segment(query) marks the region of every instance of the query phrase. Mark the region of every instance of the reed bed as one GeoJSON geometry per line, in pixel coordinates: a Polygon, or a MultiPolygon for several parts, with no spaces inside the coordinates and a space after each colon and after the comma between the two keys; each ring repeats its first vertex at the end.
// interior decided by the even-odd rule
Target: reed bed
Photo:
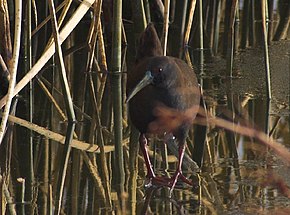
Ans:
{"type": "MultiPolygon", "coordinates": [[[[0,190],[2,190],[0,210],[2,214],[133,214],[146,213],[152,206],[159,214],[180,213],[179,202],[187,202],[193,208],[213,214],[222,214],[230,204],[223,202],[219,193],[218,183],[213,179],[213,174],[219,174],[213,165],[221,158],[229,158],[237,180],[248,177],[239,164],[238,143],[246,139],[248,149],[255,152],[259,150],[264,156],[270,151],[289,167],[290,161],[289,148],[279,142],[281,138],[285,140],[289,135],[289,116],[278,116],[270,123],[269,116],[269,106],[273,95],[271,75],[276,75],[270,69],[269,44],[289,38],[290,8],[289,0],[205,1],[144,0],[130,1],[126,0],[110,1],[94,0],[72,1],[12,1],[0,0],[0,56],[1,72],[0,105],[2,109],[0,132],[0,190]],[[175,191],[175,198],[168,200],[167,189],[143,189],[145,175],[144,161],[138,152],[138,133],[127,118],[126,91],[126,76],[134,64],[135,48],[140,34],[149,22],[154,22],[161,36],[164,54],[180,57],[197,70],[205,96],[205,104],[193,126],[188,139],[187,164],[193,168],[187,171],[198,184],[196,188],[175,191]],[[266,83],[265,91],[267,120],[263,121],[264,130],[257,126],[249,111],[257,110],[259,106],[251,109],[252,99],[244,95],[225,94],[225,101],[215,100],[209,95],[203,80],[211,75],[204,67],[214,59],[221,58],[227,63],[220,75],[230,79],[237,77],[234,63],[238,53],[248,48],[262,48],[264,53],[264,76],[260,80],[266,83]],[[201,171],[192,162],[194,143],[205,142],[206,146],[201,171]],[[159,198],[165,201],[165,206],[154,200],[159,198]]],[[[254,177],[259,183],[254,194],[239,186],[239,191],[231,201],[243,202],[246,195],[255,195],[266,186],[273,187],[289,199],[289,187],[280,175],[265,170],[257,172],[254,177]]],[[[173,148],[170,154],[162,143],[163,153],[158,150],[159,138],[152,138],[150,152],[156,169],[167,169],[177,164],[173,148]]],[[[174,110],[160,108],[161,126],[175,126],[168,119],[173,117],[181,122],[191,113],[179,113],[174,110]]],[[[248,212],[262,213],[254,206],[244,210],[248,212]]],[[[265,212],[290,211],[284,208],[276,208],[265,212]]]]}

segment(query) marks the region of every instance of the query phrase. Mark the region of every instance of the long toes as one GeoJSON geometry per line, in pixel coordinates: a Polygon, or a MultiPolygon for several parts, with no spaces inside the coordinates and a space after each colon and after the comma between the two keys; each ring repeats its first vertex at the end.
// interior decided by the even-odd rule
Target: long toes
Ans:
{"type": "Polygon", "coordinates": [[[169,186],[170,188],[170,195],[171,195],[173,191],[178,180],[179,179],[184,182],[191,186],[193,186],[192,182],[187,179],[182,173],[178,172],[171,178],[171,182],[169,186]]]}
{"type": "Polygon", "coordinates": [[[160,177],[154,176],[156,177],[150,177],[149,180],[149,184],[148,182],[145,186],[147,187],[156,186],[170,186],[171,180],[171,178],[164,177],[160,177]]]}
{"type": "Polygon", "coordinates": [[[166,186],[170,188],[170,190],[173,190],[179,178],[182,182],[183,182],[191,186],[193,186],[193,183],[186,178],[182,173],[178,173],[174,174],[171,178],[163,177],[156,177],[158,176],[151,177],[147,177],[149,178],[149,182],[145,184],[145,187],[150,188],[148,187],[155,186],[166,186]]]}
{"type": "Polygon", "coordinates": [[[191,186],[193,186],[193,183],[186,178],[183,174],[180,174],[179,177],[181,180],[191,186]]]}

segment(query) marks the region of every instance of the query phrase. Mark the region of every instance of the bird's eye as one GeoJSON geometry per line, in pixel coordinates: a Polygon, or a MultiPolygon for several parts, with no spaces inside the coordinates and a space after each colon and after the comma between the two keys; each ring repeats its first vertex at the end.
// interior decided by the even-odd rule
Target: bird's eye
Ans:
{"type": "Polygon", "coordinates": [[[158,71],[161,72],[164,70],[161,68],[160,67],[158,71]]]}

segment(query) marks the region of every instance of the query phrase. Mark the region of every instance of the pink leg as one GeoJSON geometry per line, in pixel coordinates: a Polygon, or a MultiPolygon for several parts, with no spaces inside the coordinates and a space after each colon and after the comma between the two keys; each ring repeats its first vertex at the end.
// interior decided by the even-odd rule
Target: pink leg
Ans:
{"type": "Polygon", "coordinates": [[[149,184],[145,185],[148,187],[152,186],[150,185],[165,186],[170,186],[171,178],[159,177],[156,176],[152,167],[152,165],[149,156],[147,146],[148,145],[146,136],[144,135],[146,134],[141,134],[139,138],[140,147],[144,157],[145,163],[147,170],[147,178],[151,179],[150,180],[149,184]]]}
{"type": "Polygon", "coordinates": [[[145,134],[141,134],[139,138],[140,147],[143,154],[143,155],[145,162],[147,170],[147,176],[148,178],[152,178],[156,177],[154,172],[152,166],[149,156],[147,147],[148,143],[147,142],[147,137],[146,139],[145,134]]]}
{"type": "Polygon", "coordinates": [[[178,166],[175,173],[171,179],[170,188],[170,190],[171,194],[177,182],[178,178],[179,178],[184,182],[192,186],[193,185],[192,182],[189,181],[182,173],[182,163],[184,155],[185,149],[185,145],[183,144],[179,146],[179,153],[178,166]]]}
{"type": "Polygon", "coordinates": [[[150,180],[149,184],[147,185],[148,187],[152,185],[166,186],[170,187],[171,194],[179,178],[184,182],[190,185],[192,185],[192,184],[182,173],[182,163],[184,155],[185,149],[185,145],[183,144],[182,143],[179,147],[179,153],[178,166],[176,170],[174,175],[170,178],[162,177],[157,177],[154,172],[152,166],[149,156],[147,146],[148,145],[147,140],[145,134],[141,134],[139,138],[140,146],[142,152],[144,157],[145,163],[147,170],[147,176],[150,180]]]}

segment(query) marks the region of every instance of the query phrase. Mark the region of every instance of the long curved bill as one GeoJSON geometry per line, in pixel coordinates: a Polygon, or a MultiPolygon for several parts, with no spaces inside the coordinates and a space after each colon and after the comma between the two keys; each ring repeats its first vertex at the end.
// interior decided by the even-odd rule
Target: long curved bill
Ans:
{"type": "Polygon", "coordinates": [[[138,92],[148,85],[152,83],[153,79],[153,77],[151,71],[147,71],[141,81],[139,82],[128,96],[126,100],[126,102],[130,102],[128,101],[135,96],[138,92]]]}

